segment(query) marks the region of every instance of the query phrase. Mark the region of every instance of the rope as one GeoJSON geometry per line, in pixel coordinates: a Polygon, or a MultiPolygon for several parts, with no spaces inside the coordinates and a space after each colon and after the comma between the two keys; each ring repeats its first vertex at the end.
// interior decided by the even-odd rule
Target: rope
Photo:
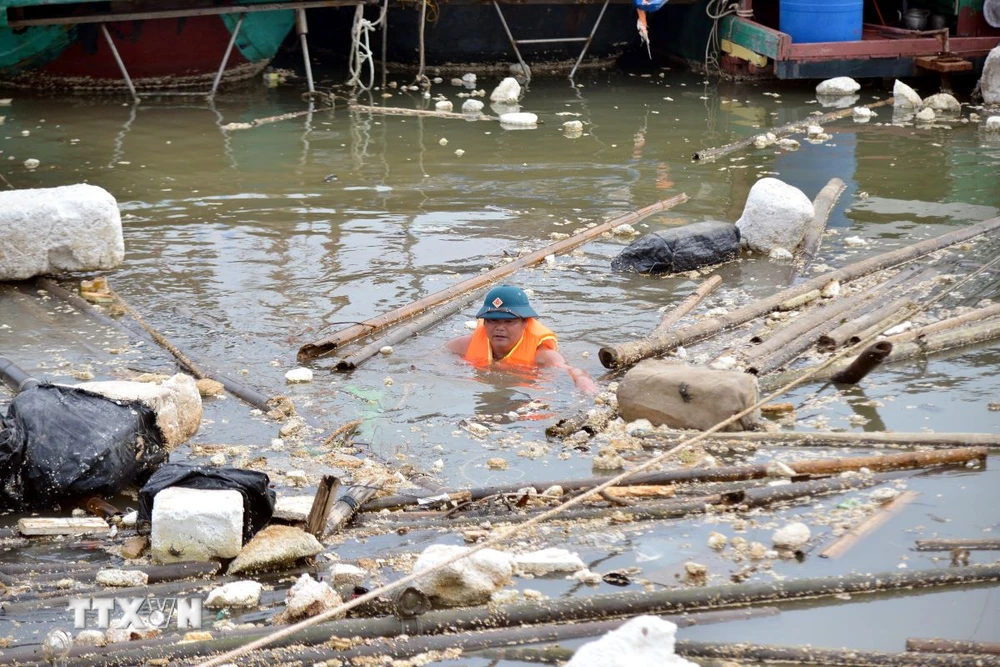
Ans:
{"type": "Polygon", "coordinates": [[[364,18],[364,4],[357,5],[351,31],[352,44],[349,61],[349,72],[350,76],[347,83],[353,87],[359,87],[363,90],[371,90],[374,86],[375,67],[372,50],[370,44],[370,34],[383,25],[387,14],[388,0],[384,0],[378,19],[374,21],[370,21],[364,18]],[[367,65],[369,71],[367,79],[367,85],[362,82],[363,71],[367,65]]]}
{"type": "Polygon", "coordinates": [[[718,32],[719,21],[725,16],[739,13],[737,3],[726,0],[709,0],[706,9],[706,13],[713,22],[706,45],[704,65],[706,73],[721,72],[718,59],[718,54],[720,50],[720,40],[718,32]]]}
{"type": "MultiPolygon", "coordinates": [[[[471,547],[466,551],[429,568],[418,571],[355,598],[336,607],[201,663],[196,667],[218,667],[240,656],[291,636],[297,632],[342,615],[349,610],[409,584],[431,572],[450,565],[484,549],[496,546],[594,497],[598,497],[610,487],[620,485],[627,479],[639,473],[658,467],[686,447],[704,440],[809,379],[842,358],[862,351],[881,334],[876,332],[854,345],[843,348],[829,358],[742,411],[720,422],[703,432],[682,440],[674,447],[636,467],[607,480],[603,483],[531,519],[518,523],[471,547]]],[[[925,309],[1000,261],[999,255],[962,280],[950,286],[930,302],[919,307],[914,313],[925,309]]],[[[889,328],[914,314],[908,310],[890,321],[889,328]]]]}

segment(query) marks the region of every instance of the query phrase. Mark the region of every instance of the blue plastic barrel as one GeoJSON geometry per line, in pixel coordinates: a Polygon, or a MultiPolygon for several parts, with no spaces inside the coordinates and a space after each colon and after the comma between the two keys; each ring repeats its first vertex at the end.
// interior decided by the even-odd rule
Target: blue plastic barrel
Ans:
{"type": "Polygon", "coordinates": [[[861,41],[863,17],[863,0],[779,0],[779,30],[791,36],[793,43],[861,41]]]}

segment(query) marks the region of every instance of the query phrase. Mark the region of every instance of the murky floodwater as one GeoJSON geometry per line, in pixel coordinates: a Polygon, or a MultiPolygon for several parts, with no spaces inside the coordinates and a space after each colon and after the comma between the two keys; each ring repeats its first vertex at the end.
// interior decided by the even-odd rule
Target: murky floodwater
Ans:
{"type": "MultiPolygon", "coordinates": [[[[473,371],[441,350],[446,340],[464,332],[475,305],[345,375],[332,370],[334,359],[318,360],[313,384],[284,386],[299,345],[450,286],[523,251],[542,247],[553,232],[568,233],[684,191],[691,201],[636,225],[640,232],[706,219],[737,220],[751,185],[764,174],[779,177],[813,197],[831,177],[848,184],[828,223],[840,234],[825,238],[819,261],[836,266],[999,214],[1000,143],[988,141],[973,122],[885,128],[889,109],[868,125],[842,120],[826,125],[832,140],[791,151],[749,149],[706,164],[690,161],[693,153],[822,111],[807,88],[706,82],[699,76],[667,70],[652,76],[586,74],[575,89],[562,80],[532,82],[522,105],[544,121],[537,130],[506,130],[493,123],[324,111],[247,130],[225,131],[221,126],[303,109],[297,88],[226,93],[214,105],[166,97],[134,105],[117,100],[16,97],[0,130],[0,172],[17,188],[54,186],[84,181],[104,187],[118,198],[125,228],[126,260],[109,275],[113,287],[155,327],[196,359],[269,395],[288,394],[319,436],[356,417],[365,419],[360,438],[374,457],[435,469],[448,487],[589,476],[591,454],[544,441],[545,419],[498,424],[489,438],[477,439],[459,427],[463,420],[502,416],[535,399],[550,405],[542,414],[561,415],[591,405],[560,373],[527,379],[473,371]],[[563,137],[561,123],[572,118],[585,122],[584,137],[563,137]],[[509,470],[488,470],[485,461],[505,457],[509,470]],[[867,249],[844,245],[847,235],[869,240],[867,249]],[[523,457],[532,442],[544,447],[541,458],[523,457]],[[35,172],[20,166],[27,157],[41,160],[35,172]]],[[[842,401],[818,403],[807,385],[789,398],[799,406],[797,428],[998,432],[1000,413],[987,410],[1000,388],[995,372],[1000,348],[994,345],[880,371],[842,401]]],[[[557,333],[569,362],[603,378],[596,350],[604,344],[642,336],[657,324],[661,309],[687,294],[696,282],[686,276],[654,279],[612,274],[608,263],[628,240],[603,238],[548,266],[519,271],[513,281],[534,291],[533,305],[557,333]]],[[[781,616],[681,631],[683,637],[901,650],[908,635],[999,641],[1000,603],[995,589],[980,588],[787,611],[781,616]]],[[[986,537],[999,527],[1000,477],[988,471],[903,476],[921,497],[842,559],[778,562],[777,576],[812,576],[946,565],[909,549],[917,537],[986,537]]],[[[104,380],[133,371],[172,371],[169,355],[94,324],[24,285],[0,287],[0,350],[32,373],[52,381],[69,381],[82,370],[104,380]]],[[[706,552],[708,531],[734,532],[724,523],[701,519],[677,524],[634,524],[584,536],[549,535],[549,543],[575,549],[599,571],[638,565],[651,581],[669,584],[688,559],[706,563],[722,583],[742,565],[706,552]]],[[[206,421],[194,442],[248,445],[251,456],[266,455],[278,471],[309,465],[270,446],[278,427],[233,398],[206,402],[206,421]]],[[[752,257],[719,268],[725,284],[709,302],[767,294],[786,285],[787,269],[752,257]]],[[[424,531],[342,545],[342,557],[418,551],[441,536],[424,531]]],[[[608,584],[590,588],[555,579],[517,583],[553,595],[614,592],[608,584]]],[[[997,279],[988,275],[966,287],[949,305],[970,305],[997,296],[997,279]]],[[[763,514],[742,536],[766,542],[777,520],[763,514]]],[[[843,495],[795,509],[812,517],[831,512],[843,495]]],[[[975,245],[966,258],[970,265],[997,254],[997,243],[975,245]]],[[[426,102],[397,92],[385,104],[424,108],[426,102]]],[[[858,105],[887,93],[866,87],[858,105]]],[[[434,87],[460,105],[457,87],[434,87]]]]}

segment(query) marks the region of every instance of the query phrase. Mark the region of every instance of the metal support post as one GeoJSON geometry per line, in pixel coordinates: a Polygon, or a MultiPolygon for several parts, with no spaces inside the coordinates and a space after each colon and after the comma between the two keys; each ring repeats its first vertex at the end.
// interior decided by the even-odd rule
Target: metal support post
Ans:
{"type": "Polygon", "coordinates": [[[232,51],[241,29],[246,14],[240,14],[239,18],[233,30],[232,35],[216,75],[210,92],[207,98],[213,99],[219,86],[232,51]]]}
{"type": "Polygon", "coordinates": [[[309,55],[307,38],[308,30],[305,9],[296,9],[296,28],[300,38],[309,92],[314,93],[315,91],[309,55]]]}
{"type": "Polygon", "coordinates": [[[572,80],[588,49],[604,15],[606,9],[609,3],[609,0],[605,0],[600,12],[581,52],[569,75],[569,79],[572,80]]]}
{"type": "Polygon", "coordinates": [[[502,11],[497,1],[493,0],[493,4],[498,14],[504,29],[513,48],[516,56],[521,66],[527,80],[530,81],[530,69],[522,57],[517,45],[517,41],[513,36],[506,21],[502,11]]]}
{"type": "Polygon", "coordinates": [[[110,34],[105,24],[101,23],[101,30],[115,60],[122,73],[125,82],[134,100],[138,102],[139,100],[136,90],[110,34]]]}

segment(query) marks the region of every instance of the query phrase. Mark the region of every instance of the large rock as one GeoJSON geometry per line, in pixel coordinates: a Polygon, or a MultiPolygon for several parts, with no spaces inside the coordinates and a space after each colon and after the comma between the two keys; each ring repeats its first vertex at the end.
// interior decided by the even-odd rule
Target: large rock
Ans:
{"type": "Polygon", "coordinates": [[[654,275],[687,271],[702,267],[721,263],[735,258],[739,250],[740,231],[734,224],[718,221],[705,221],[644,235],[634,241],[612,260],[611,267],[616,271],[641,273],[654,275]]]}
{"type": "Polygon", "coordinates": [[[233,558],[239,554],[242,546],[243,524],[243,496],[236,490],[207,490],[176,487],[168,487],[155,495],[151,517],[151,553],[154,559],[165,563],[183,561],[202,561],[233,558]]]}
{"type": "Polygon", "coordinates": [[[654,616],[635,617],[597,640],[583,645],[575,653],[565,667],[696,667],[697,665],[675,654],[675,639],[677,626],[671,622],[654,616]]]}
{"type": "MultiPolygon", "coordinates": [[[[633,367],[620,382],[617,393],[620,414],[628,422],[644,418],[654,425],[664,425],[675,428],[706,430],[717,423],[742,411],[759,400],[756,377],[746,373],[703,369],[661,360],[646,360],[633,367]]],[[[745,431],[759,421],[759,410],[727,426],[728,431],[745,431]]]]}
{"type": "Polygon", "coordinates": [[[850,77],[843,76],[826,80],[817,85],[816,90],[816,95],[829,96],[839,96],[850,95],[860,90],[860,84],[850,77]]]}
{"type": "Polygon", "coordinates": [[[318,615],[336,607],[342,603],[340,596],[325,583],[317,581],[307,574],[303,574],[287,592],[286,603],[286,608],[271,619],[274,624],[284,624],[293,623],[302,619],[318,615]]]}
{"type": "MultiPolygon", "coordinates": [[[[513,570],[513,559],[509,554],[491,549],[484,549],[465,558],[435,570],[417,579],[415,587],[428,596],[439,606],[468,606],[486,603],[492,595],[510,581],[513,570]]],[[[455,556],[470,551],[467,547],[440,544],[430,546],[422,553],[413,566],[414,572],[434,567],[455,556]]]]}
{"type": "Polygon", "coordinates": [[[272,524],[259,531],[246,545],[229,567],[227,574],[238,574],[243,572],[262,571],[288,566],[303,558],[314,556],[323,550],[322,544],[312,535],[295,527],[272,524]]]}
{"type": "MultiPolygon", "coordinates": [[[[1000,46],[992,48],[985,61],[979,85],[984,102],[989,105],[1000,105],[1000,46]]],[[[1000,15],[1000,7],[996,12],[1000,15]]]]}
{"type": "Polygon", "coordinates": [[[115,198],[105,190],[94,185],[79,184],[63,187],[0,191],[0,280],[24,280],[38,275],[77,271],[107,270],[118,266],[124,257],[124,245],[120,215],[115,198]]]}
{"type": "Polygon", "coordinates": [[[170,450],[189,439],[197,432],[200,425],[203,411],[201,397],[194,379],[185,374],[176,374],[158,384],[145,382],[113,381],[81,383],[75,386],[107,397],[114,400],[131,400],[138,401],[150,408],[156,415],[156,423],[160,430],[164,440],[164,445],[170,450]]]}
{"type": "Polygon", "coordinates": [[[920,109],[923,102],[919,94],[913,88],[898,80],[896,80],[893,87],[894,106],[905,108],[920,109]]]}
{"type": "Polygon", "coordinates": [[[764,178],[757,181],[750,190],[742,216],[736,223],[744,245],[766,254],[778,247],[792,250],[798,246],[802,239],[807,225],[814,215],[814,207],[809,198],[799,189],[774,178],[764,178]]]}

